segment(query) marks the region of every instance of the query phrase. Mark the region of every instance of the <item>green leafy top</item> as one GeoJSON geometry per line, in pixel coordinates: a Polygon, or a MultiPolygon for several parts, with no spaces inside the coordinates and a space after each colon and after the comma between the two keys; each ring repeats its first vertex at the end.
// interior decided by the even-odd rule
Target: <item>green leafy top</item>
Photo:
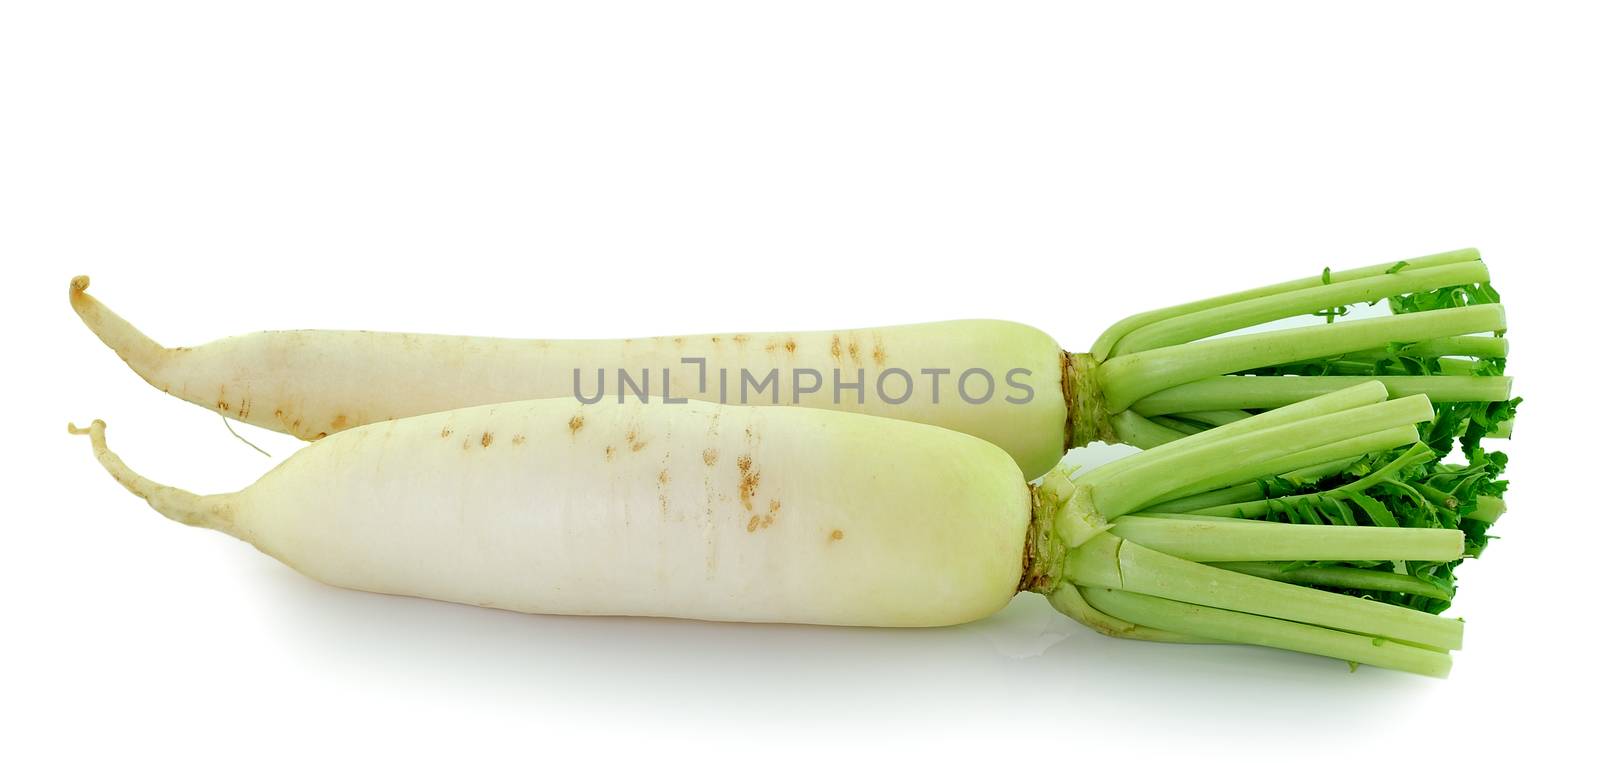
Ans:
{"type": "Polygon", "coordinates": [[[1514,408],[1505,371],[1505,314],[1487,268],[1473,249],[1337,272],[1324,268],[1319,275],[1131,316],[1110,328],[1094,346],[1098,400],[1115,439],[1146,449],[1231,421],[1370,379],[1383,379],[1393,395],[1426,394],[1441,407],[1434,446],[1442,449],[1444,439],[1486,436],[1506,430],[1514,408]],[[1307,315],[1323,319],[1318,325],[1274,328],[1272,322],[1307,315]],[[1373,316],[1354,307],[1386,303],[1389,315],[1373,316]],[[1469,428],[1476,421],[1483,432],[1469,428]]]}
{"type": "MultiPolygon", "coordinates": [[[[1299,524],[1459,529],[1465,536],[1466,557],[1480,556],[1490,537],[1487,532],[1503,507],[1500,501],[1508,485],[1500,476],[1507,462],[1503,453],[1483,451],[1467,464],[1447,463],[1428,445],[1420,442],[1410,447],[1364,456],[1334,474],[1306,480],[1281,477],[1263,481],[1262,490],[1268,497],[1262,519],[1299,524]]],[[[1295,566],[1375,568],[1410,576],[1427,584],[1432,590],[1427,595],[1396,591],[1351,590],[1336,587],[1332,589],[1434,613],[1447,609],[1455,592],[1454,569],[1460,561],[1397,564],[1388,559],[1362,562],[1306,562],[1295,566]]]]}
{"type": "MultiPolygon", "coordinates": [[[[1266,519],[1295,523],[1456,528],[1465,534],[1467,557],[1480,556],[1490,537],[1488,530],[1503,508],[1502,498],[1509,484],[1501,477],[1507,466],[1507,454],[1483,447],[1484,438],[1508,435],[1521,397],[1510,400],[1436,403],[1434,419],[1418,424],[1420,443],[1409,448],[1363,457],[1337,473],[1308,480],[1279,477],[1262,483],[1262,491],[1269,498],[1266,519]],[[1459,446],[1461,462],[1446,461],[1459,446]]],[[[1381,351],[1249,371],[1253,375],[1313,375],[1502,376],[1506,366],[1506,357],[1481,357],[1468,361],[1411,352],[1412,345],[1391,342],[1381,351]]],[[[1445,610],[1454,592],[1454,569],[1461,560],[1432,564],[1409,563],[1398,569],[1387,560],[1369,562],[1305,563],[1317,567],[1377,567],[1410,575],[1438,589],[1438,597],[1397,592],[1343,591],[1431,612],[1445,610]]],[[[1500,294],[1486,282],[1394,296],[1387,301],[1392,313],[1401,314],[1500,302],[1500,294]]],[[[1348,310],[1316,312],[1330,320],[1348,310]]],[[[1407,265],[1402,261],[1389,271],[1395,273],[1407,265]]]]}

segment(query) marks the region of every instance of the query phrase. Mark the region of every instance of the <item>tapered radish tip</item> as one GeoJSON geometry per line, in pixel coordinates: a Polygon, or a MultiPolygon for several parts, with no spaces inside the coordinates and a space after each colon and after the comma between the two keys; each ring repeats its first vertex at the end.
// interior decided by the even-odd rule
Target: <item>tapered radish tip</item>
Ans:
{"type": "Polygon", "coordinates": [[[78,275],[71,279],[70,283],[70,287],[73,292],[82,292],[86,290],[90,284],[90,278],[86,275],[78,275]]]}
{"type": "Polygon", "coordinates": [[[91,435],[98,429],[103,431],[105,424],[104,420],[94,419],[89,427],[79,427],[69,421],[67,428],[70,435],[91,435]]]}

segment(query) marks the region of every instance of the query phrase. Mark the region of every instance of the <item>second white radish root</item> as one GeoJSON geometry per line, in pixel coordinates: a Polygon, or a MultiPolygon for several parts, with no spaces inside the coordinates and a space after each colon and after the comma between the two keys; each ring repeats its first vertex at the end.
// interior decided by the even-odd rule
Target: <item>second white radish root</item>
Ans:
{"type": "Polygon", "coordinates": [[[1005,453],[976,438],[903,422],[803,409],[672,405],[592,405],[557,399],[465,409],[355,428],[310,445],[239,494],[198,497],[152,484],[128,471],[103,446],[100,423],[91,428],[99,455],[117,478],[168,517],[232,534],[312,577],[339,586],[531,612],[652,615],[704,619],[916,626],[949,624],[983,617],[1004,605],[1016,591],[1030,509],[1028,488],[1005,453]],[[861,458],[868,449],[886,454],[880,458],[861,458]]]}
{"type": "MultiPolygon", "coordinates": [[[[1433,408],[1422,396],[1384,402],[1386,389],[1374,382],[1217,428],[1070,478],[1059,469],[1033,488],[1003,449],[969,435],[915,423],[804,408],[536,400],[451,411],[359,427],[313,443],[242,492],[201,497],[139,477],[107,448],[101,421],[84,430],[106,470],[168,518],[238,536],[307,575],[336,585],[537,613],[643,615],[725,620],[892,626],[947,626],[991,615],[1021,589],[1045,594],[1056,608],[1109,634],[1166,641],[1230,641],[1279,647],[1432,675],[1444,675],[1461,637],[1461,622],[1353,595],[1292,584],[1284,568],[1259,565],[1267,548],[1276,563],[1384,559],[1448,564],[1463,555],[1462,531],[1390,526],[1333,527],[1169,514],[1128,515],[1156,505],[1418,441],[1415,423],[1431,418],[1433,408]]],[[[1369,569],[1339,585],[1387,591],[1403,575],[1369,569]]]]}

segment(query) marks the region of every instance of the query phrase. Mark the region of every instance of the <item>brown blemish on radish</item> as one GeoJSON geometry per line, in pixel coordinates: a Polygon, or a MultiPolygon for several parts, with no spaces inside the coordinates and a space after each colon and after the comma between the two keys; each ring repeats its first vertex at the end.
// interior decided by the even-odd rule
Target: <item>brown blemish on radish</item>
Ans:
{"type": "Polygon", "coordinates": [[[342,429],[346,427],[348,421],[347,416],[343,414],[338,414],[332,421],[331,426],[335,429],[342,429]]]}
{"type": "Polygon", "coordinates": [[[880,366],[885,364],[887,356],[886,350],[881,342],[875,342],[873,357],[875,363],[880,366]]]}
{"type": "Polygon", "coordinates": [[[223,528],[232,528],[235,523],[235,519],[237,512],[235,505],[231,503],[220,503],[210,508],[210,512],[215,519],[220,522],[223,528]]]}
{"type": "Polygon", "coordinates": [[[796,341],[792,338],[791,338],[786,341],[784,346],[786,351],[792,354],[796,351],[797,345],[796,341]]]}
{"type": "Polygon", "coordinates": [[[737,464],[740,475],[739,493],[741,503],[746,511],[753,511],[753,498],[759,487],[761,476],[759,470],[755,468],[749,455],[737,458],[737,464]]]}
{"type": "Polygon", "coordinates": [[[749,338],[748,335],[739,334],[732,336],[732,340],[736,343],[741,345],[741,346],[748,342],[749,338]]]}
{"type": "Polygon", "coordinates": [[[615,448],[609,445],[604,448],[605,458],[608,462],[614,460],[615,448]]]}
{"type": "Polygon", "coordinates": [[[482,436],[480,441],[482,447],[486,448],[490,446],[494,440],[492,433],[485,432],[482,436]]]}
{"type": "Polygon", "coordinates": [[[835,360],[837,362],[841,360],[841,341],[839,336],[836,334],[831,337],[830,353],[835,360]]]}
{"type": "Polygon", "coordinates": [[[765,345],[764,349],[769,352],[775,352],[777,348],[777,344],[774,340],[774,342],[769,342],[765,345]]]}
{"type": "Polygon", "coordinates": [[[230,411],[230,404],[223,400],[219,400],[216,404],[219,410],[224,411],[230,411]]]}
{"type": "Polygon", "coordinates": [[[569,420],[568,425],[571,434],[575,436],[580,429],[584,426],[584,417],[580,415],[576,415],[569,420]]]}
{"type": "Polygon", "coordinates": [[[668,468],[662,468],[658,473],[657,477],[658,489],[658,500],[661,512],[665,514],[669,511],[670,503],[667,491],[667,486],[671,480],[668,468]]]}
{"type": "Polygon", "coordinates": [[[632,452],[638,452],[647,446],[648,442],[639,435],[636,429],[630,429],[627,433],[625,438],[632,452]]]}
{"type": "Polygon", "coordinates": [[[526,436],[522,434],[518,434],[512,437],[512,445],[523,445],[526,441],[526,436]]]}
{"type": "Polygon", "coordinates": [[[860,362],[860,353],[859,346],[856,341],[853,340],[849,342],[847,347],[848,353],[852,361],[858,363],[860,362]]]}
{"type": "Polygon", "coordinates": [[[770,502],[768,512],[764,515],[752,515],[746,526],[747,532],[754,532],[755,530],[770,527],[775,522],[776,516],[781,506],[780,502],[775,499],[770,502]]]}
{"type": "Polygon", "coordinates": [[[441,430],[440,435],[441,439],[446,439],[450,437],[453,432],[447,425],[441,430]]]}
{"type": "Polygon", "coordinates": [[[843,531],[839,529],[835,529],[830,533],[829,538],[830,540],[835,541],[842,540],[844,536],[843,531]]]}
{"type": "Polygon", "coordinates": [[[718,451],[714,449],[705,449],[702,454],[704,462],[706,466],[713,466],[717,463],[719,456],[718,451]]]}

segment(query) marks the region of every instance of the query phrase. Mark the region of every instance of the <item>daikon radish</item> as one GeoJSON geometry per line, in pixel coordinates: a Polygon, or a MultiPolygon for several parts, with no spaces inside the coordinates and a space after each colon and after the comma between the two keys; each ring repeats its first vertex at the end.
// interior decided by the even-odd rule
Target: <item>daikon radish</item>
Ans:
{"type": "Polygon", "coordinates": [[[85,429],[102,464],[122,484],[171,519],[232,534],[309,576],[339,586],[537,613],[625,615],[873,626],[941,626],[994,614],[1020,590],[1045,594],[1058,609],[1109,634],[1168,641],[1230,641],[1279,647],[1432,675],[1444,675],[1462,634],[1459,620],[1275,579],[1281,569],[1226,570],[1217,564],[1259,564],[1268,548],[1275,562],[1392,559],[1450,562],[1462,556],[1462,532],[1437,528],[1300,526],[1232,517],[1128,516],[1146,506],[1325,462],[1332,450],[1388,449],[1417,441],[1415,423],[1433,416],[1424,396],[1388,400],[1383,385],[1373,382],[1213,429],[1073,477],[1058,469],[1032,487],[1006,451],[977,437],[918,423],[806,408],[541,399],[454,410],[359,426],[311,444],[243,491],[202,497],[137,476],[106,446],[103,421],[85,429]]]}
{"type": "Polygon", "coordinates": [[[1038,329],[1003,321],[969,320],[841,331],[744,333],[589,341],[492,338],[346,331],[266,332],[224,339],[191,348],[168,348],[150,339],[87,293],[88,277],[72,279],[71,303],[86,325],[154,387],[233,418],[312,441],[362,424],[475,405],[537,398],[642,398],[665,395],[733,404],[790,405],[840,410],[926,423],[971,434],[1003,447],[1031,479],[1057,464],[1065,449],[1098,440],[1148,447],[1243,416],[1379,377],[1398,395],[1427,394],[1439,406],[1468,406],[1477,418],[1509,419],[1510,407],[1482,410],[1509,398],[1509,378],[1503,378],[1505,317],[1476,250],[1464,250],[1299,280],[1138,315],[1115,324],[1088,353],[1068,353],[1038,329]],[[1306,313],[1327,314],[1330,323],[1237,336],[1220,335],[1306,313]],[[1349,304],[1387,299],[1397,315],[1331,322],[1349,304]]]}

